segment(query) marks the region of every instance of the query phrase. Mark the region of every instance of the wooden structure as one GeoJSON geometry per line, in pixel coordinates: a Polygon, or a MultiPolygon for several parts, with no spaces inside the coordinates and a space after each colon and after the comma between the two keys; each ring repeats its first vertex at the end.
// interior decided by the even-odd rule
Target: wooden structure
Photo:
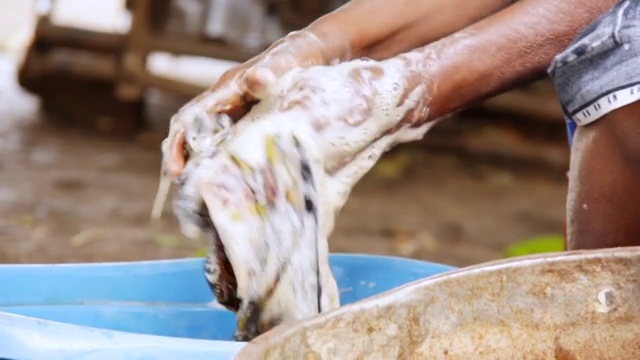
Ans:
{"type": "Polygon", "coordinates": [[[193,55],[240,61],[250,58],[251,54],[223,43],[201,38],[173,36],[161,33],[162,18],[168,16],[167,8],[170,1],[160,0],[137,0],[128,2],[132,17],[131,29],[125,34],[105,33],[53,24],[48,15],[42,16],[38,21],[34,37],[19,72],[19,82],[26,89],[41,96],[44,108],[64,119],[104,132],[123,134],[132,134],[144,126],[141,104],[144,89],[152,87],[187,96],[193,96],[203,90],[201,87],[152,74],[146,67],[147,54],[158,51],[184,55],[193,55]]]}

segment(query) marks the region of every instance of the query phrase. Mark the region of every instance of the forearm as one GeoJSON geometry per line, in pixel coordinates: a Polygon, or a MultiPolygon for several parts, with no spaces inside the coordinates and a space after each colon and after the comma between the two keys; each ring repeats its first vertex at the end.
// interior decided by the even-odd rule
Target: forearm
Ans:
{"type": "Polygon", "coordinates": [[[335,41],[336,36],[348,43],[352,50],[351,57],[363,56],[380,59],[398,54],[439,39],[463,28],[513,3],[516,0],[400,0],[353,0],[340,8],[318,19],[306,28],[312,31],[323,41],[335,41]]]}
{"type": "Polygon", "coordinates": [[[422,75],[432,89],[432,96],[428,120],[434,119],[478,102],[498,93],[542,75],[554,56],[565,48],[579,32],[615,4],[617,0],[523,0],[475,24],[460,32],[425,47],[406,54],[407,56],[422,58],[422,75]]]}
{"type": "Polygon", "coordinates": [[[480,0],[478,1],[468,1],[464,3],[460,1],[425,1],[429,7],[422,17],[381,40],[369,46],[361,51],[362,55],[373,59],[380,60],[426,45],[456,32],[489,16],[519,0],[480,0]]]}

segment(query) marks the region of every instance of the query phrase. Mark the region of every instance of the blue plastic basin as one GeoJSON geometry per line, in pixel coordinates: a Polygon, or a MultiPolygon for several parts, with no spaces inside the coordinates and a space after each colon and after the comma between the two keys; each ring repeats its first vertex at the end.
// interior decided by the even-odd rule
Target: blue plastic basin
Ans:
{"type": "MultiPolygon", "coordinates": [[[[57,265],[0,265],[0,358],[41,359],[65,358],[100,359],[104,358],[133,359],[151,358],[230,359],[244,344],[231,341],[235,326],[235,315],[215,303],[203,275],[203,259],[183,259],[179,260],[110,263],[63,264],[57,265]]],[[[344,254],[332,254],[330,260],[332,269],[340,288],[342,304],[354,302],[418,279],[453,269],[448,266],[402,258],[344,254]]]]}

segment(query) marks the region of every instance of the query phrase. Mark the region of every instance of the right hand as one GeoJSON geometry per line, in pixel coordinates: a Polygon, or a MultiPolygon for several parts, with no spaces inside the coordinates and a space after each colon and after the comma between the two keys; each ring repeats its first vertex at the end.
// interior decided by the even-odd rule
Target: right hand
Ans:
{"type": "Polygon", "coordinates": [[[196,99],[208,98],[208,112],[218,114],[223,113],[231,116],[235,122],[247,113],[256,102],[260,101],[265,92],[265,86],[271,81],[280,77],[293,68],[306,67],[317,65],[327,65],[339,61],[346,60],[350,54],[350,49],[347,41],[344,36],[321,36],[308,29],[295,31],[275,42],[265,51],[244,63],[233,68],[224,73],[211,88],[196,99]]]}
{"type": "Polygon", "coordinates": [[[196,116],[211,124],[204,125],[217,130],[225,126],[220,116],[228,115],[233,121],[237,121],[250,111],[253,105],[260,101],[267,91],[266,87],[274,82],[291,69],[319,65],[327,65],[347,59],[351,56],[351,49],[347,36],[336,30],[330,32],[315,32],[310,28],[293,32],[272,44],[268,49],[246,62],[234,67],[223,74],[214,85],[188,103],[172,118],[169,133],[163,145],[163,171],[172,177],[177,177],[182,172],[188,155],[185,146],[185,131],[193,126],[196,116]]]}

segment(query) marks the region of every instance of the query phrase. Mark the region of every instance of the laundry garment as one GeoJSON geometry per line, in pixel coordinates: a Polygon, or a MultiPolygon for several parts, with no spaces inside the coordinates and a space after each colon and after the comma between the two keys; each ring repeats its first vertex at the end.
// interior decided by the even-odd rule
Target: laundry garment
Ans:
{"type": "Polygon", "coordinates": [[[421,138],[433,123],[419,125],[407,120],[407,114],[423,104],[425,86],[418,83],[411,85],[407,76],[406,61],[396,60],[382,61],[357,60],[330,66],[319,66],[292,70],[280,79],[265,77],[265,97],[236,124],[225,114],[212,114],[207,110],[215,100],[215,93],[205,93],[183,107],[172,119],[168,136],[163,145],[164,162],[180,188],[174,203],[174,211],[186,235],[194,237],[203,234],[209,239],[210,247],[206,263],[206,278],[219,302],[237,314],[236,340],[249,340],[278,324],[311,316],[340,306],[338,289],[329,265],[327,240],[333,229],[335,218],[347,199],[353,187],[386,151],[395,144],[421,138]]]}

